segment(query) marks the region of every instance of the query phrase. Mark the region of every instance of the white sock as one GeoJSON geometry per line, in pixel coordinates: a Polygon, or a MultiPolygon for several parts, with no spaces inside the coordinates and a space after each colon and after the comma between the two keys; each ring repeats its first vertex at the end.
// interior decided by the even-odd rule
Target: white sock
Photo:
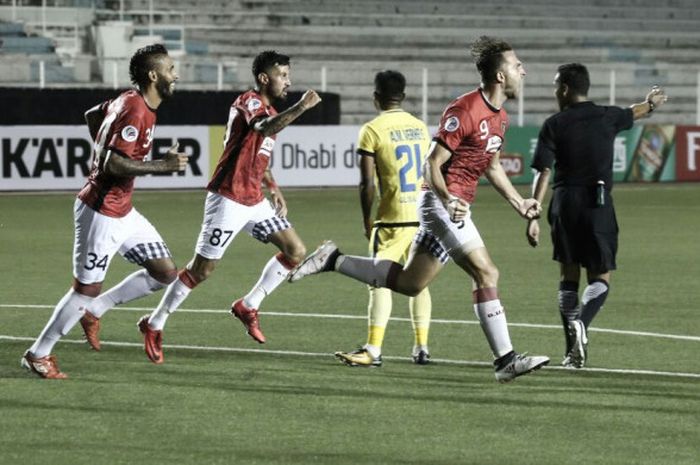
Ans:
{"type": "Polygon", "coordinates": [[[584,306],[588,304],[592,300],[598,297],[608,291],[609,286],[603,282],[599,281],[594,281],[585,287],[581,297],[581,304],[584,306]]]}
{"type": "Polygon", "coordinates": [[[156,309],[151,314],[148,321],[150,327],[155,330],[162,330],[168,317],[182,304],[192,290],[179,278],[169,285],[156,309]]]}
{"type": "Polygon", "coordinates": [[[51,354],[52,349],[61,337],[67,334],[74,325],[78,322],[93,299],[92,297],[87,296],[80,294],[71,288],[57,304],[51,317],[39,336],[29,350],[34,357],[41,358],[51,354]]]}
{"type": "Polygon", "coordinates": [[[100,319],[107,311],[115,306],[149,295],[167,286],[153,278],[148,274],[147,270],[143,269],[131,274],[118,284],[95,298],[88,309],[91,314],[100,319]]]}
{"type": "Polygon", "coordinates": [[[375,359],[381,356],[381,347],[375,346],[376,345],[365,344],[363,348],[375,359]]]}
{"type": "Polygon", "coordinates": [[[417,356],[421,351],[426,351],[424,352],[429,353],[429,349],[427,345],[418,345],[414,344],[413,346],[412,353],[413,356],[417,356]]]}
{"type": "Polygon", "coordinates": [[[390,260],[375,259],[366,257],[342,255],[336,261],[335,269],[342,274],[348,276],[365,283],[373,287],[386,287],[389,273],[395,267],[400,265],[390,260]]]}
{"type": "Polygon", "coordinates": [[[246,296],[242,299],[246,307],[258,310],[264,298],[271,293],[285,280],[288,275],[290,270],[284,265],[280,261],[277,256],[273,256],[267,263],[264,268],[258,281],[246,296]]]}
{"type": "Polygon", "coordinates": [[[474,304],[474,310],[476,315],[480,322],[482,329],[485,334],[490,347],[495,358],[498,358],[509,353],[513,349],[509,334],[505,312],[498,298],[484,302],[478,302],[474,304]]]}

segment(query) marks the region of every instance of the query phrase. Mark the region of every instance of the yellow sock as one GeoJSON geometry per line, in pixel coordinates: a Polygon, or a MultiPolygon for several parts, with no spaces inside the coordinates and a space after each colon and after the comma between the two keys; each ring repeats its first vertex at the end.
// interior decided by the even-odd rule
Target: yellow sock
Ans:
{"type": "Polygon", "coordinates": [[[422,292],[415,297],[409,299],[409,305],[415,337],[415,345],[420,346],[427,346],[428,342],[428,337],[432,308],[432,304],[430,294],[428,288],[425,288],[422,292]]]}
{"type": "Polygon", "coordinates": [[[382,346],[386,328],[378,326],[368,326],[368,337],[367,344],[379,348],[382,346]]]}
{"type": "Polygon", "coordinates": [[[415,346],[427,347],[428,343],[428,338],[429,328],[414,328],[415,340],[415,346]]]}
{"type": "Polygon", "coordinates": [[[384,288],[370,288],[368,310],[368,344],[380,348],[382,346],[387,324],[391,314],[392,308],[392,301],[391,290],[384,288]]]}

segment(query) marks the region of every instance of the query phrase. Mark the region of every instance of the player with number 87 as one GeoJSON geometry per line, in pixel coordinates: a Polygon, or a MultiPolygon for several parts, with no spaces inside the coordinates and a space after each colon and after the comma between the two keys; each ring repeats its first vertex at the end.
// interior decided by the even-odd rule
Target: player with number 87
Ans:
{"type": "Polygon", "coordinates": [[[243,230],[261,242],[274,244],[279,250],[265,265],[258,281],[244,297],[232,303],[231,312],[244,326],[251,337],[260,344],[266,341],[259,324],[258,309],[264,298],[284,282],[289,271],[302,260],[306,252],[305,246],[288,220],[286,202],[269,169],[269,162],[275,142],[276,134],[322,100],[314,90],[307,90],[299,101],[279,114],[271,104],[286,98],[290,80],[290,58],[274,51],[263,51],[253,61],[252,71],[257,87],[240,95],[231,105],[225,135],[222,154],[207,188],[203,221],[192,259],[165,292],[158,306],[152,313],[141,318],[138,325],[144,336],[144,349],[149,360],[157,364],[163,363],[162,332],[167,319],[184,301],[192,290],[210,276],[237,234],[243,230]],[[270,200],[266,199],[262,191],[263,183],[270,193],[270,200]]]}

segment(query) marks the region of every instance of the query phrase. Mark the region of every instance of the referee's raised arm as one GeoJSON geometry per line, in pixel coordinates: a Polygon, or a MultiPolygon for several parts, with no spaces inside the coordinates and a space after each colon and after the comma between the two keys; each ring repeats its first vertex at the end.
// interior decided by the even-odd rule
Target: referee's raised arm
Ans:
{"type": "Polygon", "coordinates": [[[668,97],[663,89],[658,86],[653,86],[649,93],[647,94],[644,102],[638,103],[631,105],[631,108],[633,112],[633,119],[636,120],[650,115],[654,110],[667,102],[668,97]]]}

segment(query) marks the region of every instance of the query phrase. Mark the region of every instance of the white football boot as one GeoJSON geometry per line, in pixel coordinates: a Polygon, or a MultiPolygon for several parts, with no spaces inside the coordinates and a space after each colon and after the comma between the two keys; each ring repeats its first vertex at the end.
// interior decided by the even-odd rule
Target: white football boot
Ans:
{"type": "Polygon", "coordinates": [[[570,339],[572,342],[572,348],[568,355],[572,366],[576,368],[583,368],[586,362],[588,341],[586,329],[584,323],[580,320],[576,319],[569,323],[569,331],[570,339]]]}
{"type": "Polygon", "coordinates": [[[295,268],[289,274],[287,279],[290,283],[295,282],[309,275],[320,273],[320,272],[333,271],[331,265],[339,254],[338,248],[334,242],[329,240],[324,242],[295,268]]]}
{"type": "Polygon", "coordinates": [[[550,359],[545,356],[527,356],[526,353],[521,354],[513,353],[514,354],[509,361],[500,367],[496,366],[495,369],[495,376],[496,380],[502,383],[510,382],[517,377],[539,369],[549,363],[550,359]]]}

